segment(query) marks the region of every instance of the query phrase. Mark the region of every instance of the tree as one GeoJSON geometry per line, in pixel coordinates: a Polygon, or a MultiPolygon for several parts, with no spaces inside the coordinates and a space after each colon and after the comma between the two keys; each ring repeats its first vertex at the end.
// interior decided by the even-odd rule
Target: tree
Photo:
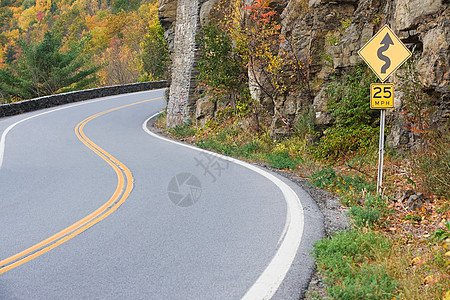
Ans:
{"type": "Polygon", "coordinates": [[[142,49],[141,57],[143,65],[143,70],[150,81],[151,80],[158,80],[167,79],[168,75],[168,69],[170,62],[168,47],[167,43],[164,37],[164,31],[156,17],[154,22],[149,26],[147,35],[144,37],[144,41],[141,45],[142,49]]]}
{"type": "Polygon", "coordinates": [[[114,0],[112,4],[112,12],[114,13],[118,13],[122,11],[126,11],[126,12],[130,11],[135,10],[139,7],[139,3],[140,4],[138,0],[114,0]]]}
{"type": "Polygon", "coordinates": [[[11,19],[13,18],[13,14],[12,10],[6,7],[0,7],[0,27],[1,29],[5,28],[6,29],[9,24],[11,19]]]}
{"type": "Polygon", "coordinates": [[[274,107],[274,116],[271,127],[272,132],[281,126],[288,132],[292,130],[295,120],[294,116],[289,116],[275,105],[275,103],[282,103],[287,96],[296,92],[305,93],[308,97],[311,104],[313,100],[310,85],[310,67],[311,59],[309,50],[305,50],[304,58],[298,55],[298,49],[294,49],[295,42],[292,37],[289,37],[282,33],[281,17],[275,8],[273,8],[273,1],[265,0],[255,0],[249,5],[243,5],[249,15],[246,33],[248,44],[248,67],[250,80],[250,84],[256,93],[252,96],[262,102],[268,98],[274,107]],[[260,91],[264,95],[257,95],[260,91]]]}
{"type": "Polygon", "coordinates": [[[203,28],[203,35],[198,38],[199,45],[202,50],[202,54],[198,65],[199,73],[198,80],[204,85],[208,87],[210,93],[216,98],[225,99],[230,96],[229,101],[233,108],[239,98],[247,96],[245,91],[247,91],[248,81],[247,74],[243,60],[235,51],[232,39],[224,27],[218,24],[212,22],[203,28]]]}
{"type": "Polygon", "coordinates": [[[72,47],[66,53],[61,52],[62,37],[51,32],[46,32],[43,40],[35,45],[29,44],[22,40],[17,41],[21,52],[15,63],[0,70],[0,91],[4,94],[8,94],[12,97],[18,97],[24,99],[33,98],[63,92],[82,89],[87,87],[96,80],[96,73],[102,66],[95,66],[84,67],[89,58],[82,54],[83,47],[90,38],[82,39],[78,44],[72,47]]]}
{"type": "MultiPolygon", "coordinates": [[[[306,88],[309,92],[309,61],[304,61],[298,57],[294,48],[295,43],[292,38],[288,38],[281,32],[280,15],[275,9],[270,7],[271,1],[265,0],[256,0],[250,5],[244,5],[249,15],[249,25],[246,31],[247,35],[249,52],[249,69],[261,91],[274,101],[277,97],[286,95],[298,88],[306,88]]],[[[309,53],[305,53],[305,57],[309,57],[309,53]]]]}
{"type": "Polygon", "coordinates": [[[139,62],[132,50],[125,45],[123,45],[119,39],[112,38],[110,47],[103,53],[103,56],[99,59],[105,66],[100,73],[101,80],[101,84],[106,86],[109,85],[118,85],[136,82],[139,76],[139,62]]]}

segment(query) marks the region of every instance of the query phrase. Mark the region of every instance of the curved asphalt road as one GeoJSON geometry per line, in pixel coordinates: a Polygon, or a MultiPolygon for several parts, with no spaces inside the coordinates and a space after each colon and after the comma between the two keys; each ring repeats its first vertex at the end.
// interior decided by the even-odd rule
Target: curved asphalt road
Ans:
{"type": "Polygon", "coordinates": [[[239,162],[218,157],[153,136],[142,128],[148,117],[164,108],[163,89],[126,95],[103,98],[7,118],[0,119],[0,190],[0,299],[242,299],[264,299],[298,299],[307,285],[313,263],[309,255],[312,242],[322,237],[322,219],[314,203],[304,191],[285,179],[239,162]]]}

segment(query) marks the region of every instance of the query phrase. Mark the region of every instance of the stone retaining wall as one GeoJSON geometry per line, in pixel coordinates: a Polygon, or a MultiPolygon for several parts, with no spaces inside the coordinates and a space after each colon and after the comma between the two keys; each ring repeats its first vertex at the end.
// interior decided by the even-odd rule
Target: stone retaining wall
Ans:
{"type": "Polygon", "coordinates": [[[198,73],[196,69],[198,57],[198,48],[196,40],[196,36],[200,31],[200,22],[199,20],[200,8],[204,0],[177,0],[176,24],[174,31],[174,52],[172,56],[171,82],[167,110],[167,124],[168,128],[172,128],[189,120],[194,115],[196,99],[193,96],[196,86],[196,77],[198,73]]]}
{"type": "Polygon", "coordinates": [[[33,111],[65,104],[91,99],[122,94],[144,91],[168,87],[167,81],[157,81],[153,82],[137,83],[123,85],[119,85],[99,88],[85,90],[66,93],[47,96],[8,104],[0,105],[0,118],[33,111]]]}

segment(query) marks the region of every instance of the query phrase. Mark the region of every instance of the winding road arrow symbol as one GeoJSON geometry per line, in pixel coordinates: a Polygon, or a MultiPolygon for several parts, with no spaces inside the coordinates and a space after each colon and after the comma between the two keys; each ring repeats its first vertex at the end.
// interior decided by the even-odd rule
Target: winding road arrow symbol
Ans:
{"type": "Polygon", "coordinates": [[[382,53],[389,49],[390,45],[394,45],[394,43],[391,38],[389,34],[390,33],[387,33],[381,42],[382,43],[379,44],[383,46],[379,48],[377,52],[377,55],[379,59],[385,62],[386,63],[382,66],[381,71],[382,74],[386,74],[387,71],[391,65],[391,60],[386,56],[382,53]]]}
{"type": "Polygon", "coordinates": [[[358,52],[359,56],[363,59],[382,82],[386,81],[390,75],[394,73],[412,54],[409,50],[389,27],[386,23],[358,52]]]}

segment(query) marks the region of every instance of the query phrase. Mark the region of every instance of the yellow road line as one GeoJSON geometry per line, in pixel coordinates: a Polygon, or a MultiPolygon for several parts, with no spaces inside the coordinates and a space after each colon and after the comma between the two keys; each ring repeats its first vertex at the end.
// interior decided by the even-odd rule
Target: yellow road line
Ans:
{"type": "Polygon", "coordinates": [[[122,106],[99,113],[89,117],[78,124],[75,128],[75,132],[78,138],[89,148],[109,164],[113,168],[117,175],[118,182],[115,192],[108,201],[96,210],[87,216],[68,227],[35,245],[19,253],[0,261],[0,275],[33,259],[51,250],[67,241],[96,224],[111,214],[127,199],[133,188],[133,180],[131,172],[126,166],[100,147],[94,143],[84,134],[83,129],[87,123],[96,118],[114,111],[162,98],[163,97],[159,97],[122,106]]]}

